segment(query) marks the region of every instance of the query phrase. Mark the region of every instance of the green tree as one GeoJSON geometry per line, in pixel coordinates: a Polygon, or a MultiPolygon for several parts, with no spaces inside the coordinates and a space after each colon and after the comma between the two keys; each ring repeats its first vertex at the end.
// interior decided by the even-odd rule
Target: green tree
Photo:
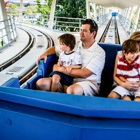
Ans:
{"type": "Polygon", "coordinates": [[[37,13],[37,6],[29,6],[26,8],[25,15],[28,16],[32,16],[30,15],[35,16],[37,13]]]}
{"type": "Polygon", "coordinates": [[[17,16],[18,14],[18,10],[17,10],[19,7],[17,5],[8,3],[7,6],[7,13],[11,15],[17,16]]]}
{"type": "Polygon", "coordinates": [[[78,18],[84,18],[86,15],[86,8],[85,10],[86,5],[85,0],[56,0],[56,5],[55,16],[67,17],[78,18]]]}
{"type": "Polygon", "coordinates": [[[37,20],[37,24],[40,25],[46,25],[50,14],[51,4],[52,0],[45,0],[46,3],[42,5],[40,2],[40,0],[36,0],[37,6],[37,13],[40,14],[40,15],[37,20]]]}
{"type": "Polygon", "coordinates": [[[40,0],[36,0],[37,4],[37,12],[40,13],[43,18],[48,18],[49,13],[50,15],[51,4],[52,0],[45,0],[46,2],[46,3],[42,5],[40,2],[40,0]]]}
{"type": "MultiPolygon", "coordinates": [[[[56,0],[56,5],[55,16],[59,17],[80,18],[85,18],[86,16],[86,11],[85,7],[86,5],[86,1],[84,0],[56,0]]],[[[77,19],[74,20],[74,19],[59,18],[59,23],[57,18],[56,25],[55,29],[56,28],[60,30],[71,31],[78,31],[79,29],[79,20],[77,19]]]]}

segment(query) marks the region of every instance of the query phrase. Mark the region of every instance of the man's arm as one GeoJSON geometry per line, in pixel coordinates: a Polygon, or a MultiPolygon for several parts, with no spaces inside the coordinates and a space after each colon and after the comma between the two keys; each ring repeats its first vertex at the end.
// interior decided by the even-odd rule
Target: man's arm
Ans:
{"type": "Polygon", "coordinates": [[[55,47],[49,47],[45,52],[38,57],[36,61],[36,65],[38,65],[39,60],[44,59],[44,63],[46,63],[47,57],[47,56],[57,53],[55,51],[55,47]]]}
{"type": "Polygon", "coordinates": [[[66,67],[65,66],[67,74],[71,75],[70,74],[72,69],[81,69],[83,67],[79,65],[71,65],[66,67]]]}
{"type": "Polygon", "coordinates": [[[93,73],[93,72],[86,68],[82,68],[84,69],[72,69],[70,75],[74,77],[82,78],[86,78],[92,75],[93,73]]]}
{"type": "Polygon", "coordinates": [[[68,69],[66,68],[70,69],[68,68],[73,69],[79,69],[83,67],[79,65],[71,65],[64,68],[68,69]]]}
{"type": "Polygon", "coordinates": [[[60,68],[56,65],[54,65],[53,70],[54,71],[59,71],[66,74],[74,77],[85,78],[86,78],[93,74],[93,72],[86,68],[80,69],[72,69],[69,75],[69,72],[68,74],[66,70],[63,71],[62,68],[60,71],[60,68]]]}
{"type": "MultiPolygon", "coordinates": [[[[80,69],[72,69],[70,75],[71,76],[81,78],[87,78],[93,74],[97,75],[98,73],[99,75],[102,70],[104,66],[105,58],[105,52],[101,50],[99,50],[96,54],[95,51],[93,56],[92,54],[92,56],[88,58],[88,53],[86,57],[86,58],[83,59],[87,59],[87,58],[89,59],[85,61],[87,62],[83,65],[85,65],[84,68],[80,69]]],[[[53,68],[57,71],[57,67],[53,68]]],[[[68,73],[61,71],[63,73],[68,74],[68,73]]]]}

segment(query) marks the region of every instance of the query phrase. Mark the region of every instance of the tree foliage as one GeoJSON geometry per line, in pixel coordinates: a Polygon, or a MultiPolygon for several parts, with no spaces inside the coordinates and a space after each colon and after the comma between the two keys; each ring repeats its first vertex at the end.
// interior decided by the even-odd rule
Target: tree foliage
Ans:
{"type": "Polygon", "coordinates": [[[37,12],[40,13],[43,18],[48,18],[49,13],[50,15],[51,4],[52,0],[45,0],[46,2],[46,3],[42,5],[40,2],[40,0],[36,0],[37,4],[37,12]]]}
{"type": "Polygon", "coordinates": [[[56,29],[64,31],[78,31],[79,29],[79,20],[77,19],[69,19],[72,18],[85,18],[86,14],[86,1],[84,0],[56,0],[56,3],[55,16],[60,17],[67,17],[67,19],[65,18],[54,19],[57,21],[55,27],[56,29]]]}
{"type": "Polygon", "coordinates": [[[11,15],[17,16],[18,15],[18,11],[17,10],[18,6],[14,4],[8,3],[6,9],[7,9],[7,13],[11,15]]]}
{"type": "Polygon", "coordinates": [[[33,16],[37,14],[37,6],[29,6],[26,8],[25,15],[28,16],[33,16]]]}
{"type": "Polygon", "coordinates": [[[86,5],[85,0],[56,0],[56,5],[55,16],[67,17],[78,18],[84,18],[86,15],[86,8],[85,10],[86,5]]]}

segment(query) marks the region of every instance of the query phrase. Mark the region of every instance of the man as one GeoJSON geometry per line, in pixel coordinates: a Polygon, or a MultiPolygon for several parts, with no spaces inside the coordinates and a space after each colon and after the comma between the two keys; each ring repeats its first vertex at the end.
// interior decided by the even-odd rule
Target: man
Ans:
{"type": "MultiPolygon", "coordinates": [[[[80,38],[81,42],[76,45],[75,50],[77,52],[82,56],[82,69],[72,69],[70,73],[67,73],[62,67],[58,67],[56,64],[53,68],[53,71],[59,71],[61,72],[69,75],[75,77],[73,84],[67,88],[67,93],[69,94],[86,95],[93,96],[96,94],[98,94],[99,89],[99,85],[101,81],[101,74],[104,66],[105,60],[105,53],[103,49],[99,46],[95,40],[96,35],[98,30],[98,26],[95,21],[94,21],[90,19],[86,19],[86,20],[82,22],[82,25],[80,31],[80,38]]],[[[36,82],[37,89],[45,90],[49,91],[50,89],[51,79],[47,78],[41,78],[36,82]]],[[[51,54],[58,54],[59,52],[58,47],[51,47],[38,58],[37,62],[37,64],[39,60],[43,58],[45,62],[50,53],[51,54]]]]}

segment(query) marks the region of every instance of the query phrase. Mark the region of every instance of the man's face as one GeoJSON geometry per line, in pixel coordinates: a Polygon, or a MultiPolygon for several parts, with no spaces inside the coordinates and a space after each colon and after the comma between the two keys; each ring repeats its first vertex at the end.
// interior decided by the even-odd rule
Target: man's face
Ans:
{"type": "Polygon", "coordinates": [[[81,26],[80,33],[80,40],[83,41],[87,41],[91,39],[92,38],[93,39],[95,34],[93,33],[95,32],[91,33],[90,34],[90,30],[88,29],[90,29],[90,25],[88,24],[84,24],[81,26]]]}

